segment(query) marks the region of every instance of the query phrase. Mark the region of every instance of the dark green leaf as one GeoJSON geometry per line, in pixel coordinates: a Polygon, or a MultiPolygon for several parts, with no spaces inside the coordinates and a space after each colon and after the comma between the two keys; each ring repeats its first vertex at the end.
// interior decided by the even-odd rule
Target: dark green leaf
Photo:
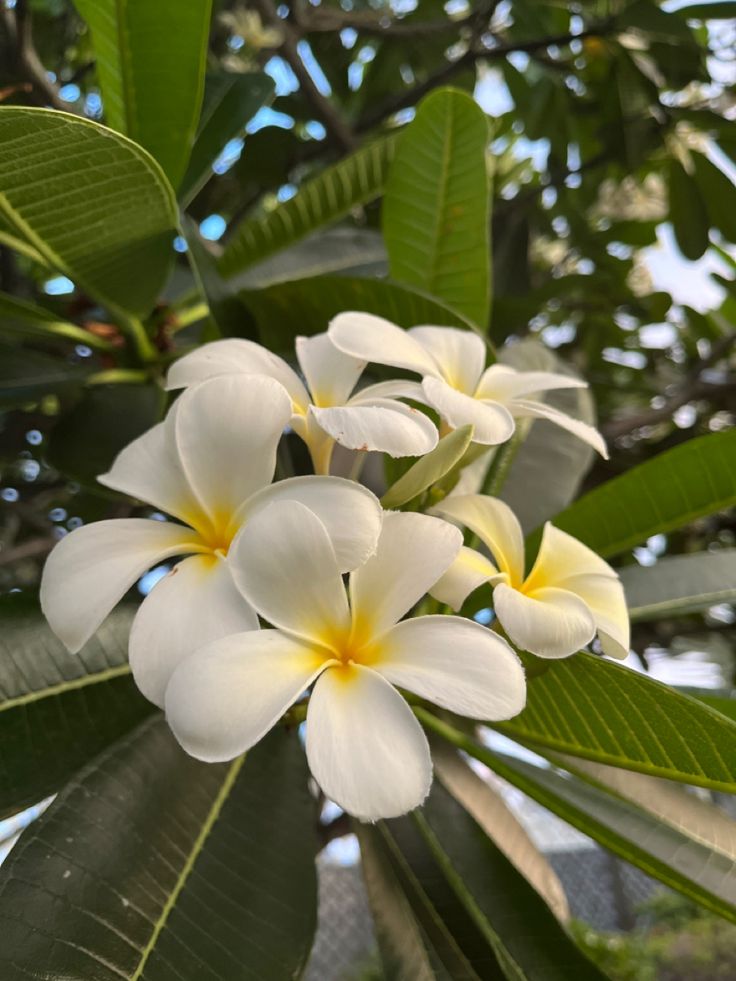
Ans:
{"type": "Polygon", "coordinates": [[[628,566],[619,571],[624,587],[632,621],[643,621],[683,615],[702,610],[719,603],[731,603],[736,601],[736,548],[690,555],[678,555],[659,559],[652,567],[628,566]]]}
{"type": "Polygon", "coordinates": [[[47,626],[35,600],[24,594],[10,594],[0,598],[0,689],[2,696],[0,703],[0,818],[58,791],[71,776],[93,756],[138,724],[153,708],[134,687],[127,664],[127,641],[133,611],[124,607],[114,613],[78,654],[70,655],[47,626]]]}
{"type": "Polygon", "coordinates": [[[299,240],[323,225],[335,222],[349,213],[352,208],[375,199],[382,193],[389,164],[395,150],[396,136],[392,134],[377,140],[324,171],[303,185],[294,197],[267,213],[244,221],[236,230],[221,259],[220,270],[223,276],[229,277],[299,240]]]}
{"type": "Polygon", "coordinates": [[[236,73],[232,72],[223,72],[207,77],[202,113],[187,169],[179,188],[179,197],[183,204],[190,202],[213,174],[211,166],[229,140],[241,133],[245,125],[260,108],[269,101],[273,94],[274,86],[272,79],[263,72],[236,73]]]}
{"type": "Polygon", "coordinates": [[[186,168],[201,107],[212,0],[155,0],[75,0],[75,4],[91,29],[107,122],[112,128],[128,136],[147,150],[158,160],[173,186],[177,186],[186,168]]]}
{"type": "Polygon", "coordinates": [[[42,397],[47,394],[81,386],[91,371],[90,367],[76,363],[63,356],[56,357],[0,343],[0,405],[16,405],[42,397]]]}
{"type": "Polygon", "coordinates": [[[107,343],[84,329],[59,317],[46,308],[0,291],[0,333],[23,339],[39,339],[53,343],[71,343],[84,344],[90,347],[108,349],[107,343]]]}
{"type": "Polygon", "coordinates": [[[704,155],[699,153],[691,153],[695,171],[695,180],[706,206],[711,225],[719,230],[729,242],[736,243],[736,188],[732,180],[728,177],[704,155]]]}
{"type": "Polygon", "coordinates": [[[692,19],[705,21],[722,19],[726,20],[730,20],[734,18],[733,0],[726,0],[726,2],[712,2],[685,4],[678,8],[674,13],[688,20],[692,19]]]}
{"type": "Polygon", "coordinates": [[[673,157],[668,164],[669,194],[669,216],[673,226],[676,240],[679,248],[685,258],[694,261],[702,257],[709,245],[709,220],[706,206],[697,183],[687,172],[679,161],[673,157]]]}
{"type": "Polygon", "coordinates": [[[170,981],[187,978],[227,981],[298,977],[311,947],[316,915],[314,804],[308,792],[306,763],[295,732],[276,731],[247,756],[227,765],[207,765],[191,759],[178,746],[163,720],[156,716],[94,760],[63,792],[15,848],[0,877],[1,971],[4,981],[27,981],[28,977],[64,978],[68,981],[170,981]]]}
{"type": "Polygon", "coordinates": [[[416,116],[402,136],[390,171],[382,213],[383,230],[389,257],[390,274],[396,280],[425,291],[461,313],[480,328],[487,328],[490,298],[490,184],[486,161],[489,132],[487,118],[476,102],[468,95],[456,89],[435,90],[420,103],[416,116]]]}
{"type": "Polygon", "coordinates": [[[736,505],[736,429],[694,439],[665,452],[594,489],[556,517],[553,524],[582,541],[604,557],[616,555],[644,542],[648,537],[684,526],[698,518],[736,505]]]}
{"type": "Polygon", "coordinates": [[[148,314],[164,284],[174,255],[171,245],[178,218],[173,194],[157,163],[139,146],[87,119],[42,109],[1,106],[0,111],[0,215],[43,259],[112,311],[148,314]]]}

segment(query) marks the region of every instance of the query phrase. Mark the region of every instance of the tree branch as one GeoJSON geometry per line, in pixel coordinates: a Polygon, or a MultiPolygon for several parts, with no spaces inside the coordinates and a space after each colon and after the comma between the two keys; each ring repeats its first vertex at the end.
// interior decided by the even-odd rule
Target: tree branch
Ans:
{"type": "Polygon", "coordinates": [[[61,99],[57,88],[50,79],[38,55],[33,42],[31,17],[25,0],[18,0],[14,9],[6,8],[4,4],[0,4],[1,23],[13,46],[18,68],[32,86],[42,105],[49,105],[59,110],[70,111],[70,107],[61,99]]]}

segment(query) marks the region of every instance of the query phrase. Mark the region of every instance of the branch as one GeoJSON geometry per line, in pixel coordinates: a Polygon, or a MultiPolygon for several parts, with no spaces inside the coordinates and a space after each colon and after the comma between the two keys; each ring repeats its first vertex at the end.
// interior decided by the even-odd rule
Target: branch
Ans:
{"type": "Polygon", "coordinates": [[[348,814],[342,813],[327,824],[318,826],[318,836],[322,847],[324,847],[336,838],[342,837],[352,832],[352,827],[351,820],[348,814]]]}
{"type": "Polygon", "coordinates": [[[19,0],[13,10],[0,3],[1,22],[15,50],[16,63],[19,69],[34,88],[43,105],[49,105],[56,109],[70,112],[70,107],[61,99],[57,88],[51,81],[38,55],[33,42],[31,17],[25,0],[19,0]]]}
{"type": "Polygon", "coordinates": [[[345,29],[350,29],[367,36],[382,37],[421,38],[455,30],[475,20],[477,16],[477,11],[465,17],[454,20],[448,18],[422,22],[405,23],[390,19],[384,14],[368,11],[358,11],[347,14],[342,11],[318,7],[309,10],[308,16],[294,9],[296,23],[304,33],[338,32],[345,29]]]}
{"type": "Polygon", "coordinates": [[[57,540],[49,536],[32,538],[14,547],[0,550],[0,565],[8,565],[19,561],[44,555],[51,551],[57,540]]]}
{"type": "Polygon", "coordinates": [[[278,49],[293,70],[298,80],[303,93],[322,122],[328,134],[344,152],[350,152],[356,148],[358,144],[356,137],[333,105],[319,90],[304,64],[298,51],[298,43],[301,38],[299,32],[290,24],[278,16],[273,0],[252,0],[253,7],[258,11],[264,24],[277,28],[284,39],[278,49]]]}

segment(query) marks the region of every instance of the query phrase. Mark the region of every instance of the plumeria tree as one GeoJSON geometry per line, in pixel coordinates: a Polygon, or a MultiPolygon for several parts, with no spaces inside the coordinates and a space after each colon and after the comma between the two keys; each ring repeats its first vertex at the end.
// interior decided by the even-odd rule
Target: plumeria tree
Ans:
{"type": "MultiPolygon", "coordinates": [[[[633,283],[630,253],[606,265],[599,250],[657,235],[619,212],[631,152],[642,182],[666,180],[677,243],[692,258],[734,234],[715,199],[733,199],[694,128],[729,147],[722,93],[706,89],[707,21],[722,18],[721,3],[685,15],[648,3],[570,6],[494,4],[408,13],[381,7],[220,4],[213,26],[210,0],[76,0],[75,8],[39,3],[36,17],[58,23],[72,75],[52,79],[43,63],[58,37],[36,48],[28,3],[0,3],[9,75],[0,108],[0,331],[8,425],[47,445],[37,467],[83,515],[31,555],[45,559],[39,583],[22,579],[0,602],[0,814],[46,803],[0,869],[2,978],[283,980],[304,974],[317,925],[316,856],[335,837],[355,833],[386,979],[595,979],[605,976],[574,943],[562,884],[503,800],[508,783],[629,862],[723,917],[736,921],[736,825],[709,795],[736,792],[736,716],[731,698],[668,686],[631,667],[631,623],[659,626],[736,598],[734,551],[695,549],[647,567],[632,563],[632,548],[718,517],[736,503],[736,442],[727,411],[714,402],[707,432],[621,457],[689,398],[671,391],[630,418],[596,419],[596,403],[619,412],[621,395],[600,383],[577,347],[568,361],[544,344],[553,328],[596,332],[604,317],[638,327],[654,322],[662,295],[633,283]],[[257,165],[258,120],[287,67],[298,87],[272,104],[293,113],[287,164],[273,142],[257,165]],[[517,107],[490,118],[473,95],[477,67],[499,62],[517,107]],[[225,241],[215,250],[200,233],[219,196],[230,190],[225,241]],[[547,172],[529,172],[517,142],[522,125],[527,137],[549,140],[547,172]],[[573,128],[559,126],[574,99],[605,108],[610,131],[582,111],[573,128]],[[586,174],[610,166],[618,182],[592,204],[586,174]],[[571,248],[554,263],[541,216],[571,248]],[[610,105],[606,65],[634,101],[610,105]],[[375,39],[372,58],[345,59],[360,34],[375,39]],[[700,99],[654,99],[666,80],[700,99]],[[562,227],[556,201],[583,186],[562,227]],[[534,208],[538,269],[531,285],[530,217],[534,208]],[[621,128],[640,142],[621,150],[621,128]],[[585,273],[585,247],[599,264],[585,273]],[[592,225],[571,227],[579,210],[592,225]]],[[[688,393],[727,358],[733,332],[726,301],[716,318],[682,310],[698,361],[688,393]]]]}

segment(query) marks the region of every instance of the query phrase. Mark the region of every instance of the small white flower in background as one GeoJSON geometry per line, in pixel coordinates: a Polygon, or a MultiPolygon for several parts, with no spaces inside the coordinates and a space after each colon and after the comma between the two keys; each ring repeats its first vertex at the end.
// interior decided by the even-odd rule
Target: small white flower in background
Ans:
{"type": "Polygon", "coordinates": [[[387,382],[369,386],[351,395],[365,367],[365,361],[342,353],[334,347],[325,333],[310,337],[297,337],[296,342],[297,360],[306,380],[309,392],[293,369],[281,358],[254,342],[240,339],[219,340],[203,346],[180,359],[169,370],[166,386],[170,389],[182,388],[209,378],[238,374],[247,376],[262,375],[273,378],[282,384],[291,397],[293,411],[290,425],[308,446],[316,473],[328,474],[335,441],[350,450],[387,452],[392,457],[424,455],[434,448],[438,440],[437,428],[423,413],[396,400],[411,388],[411,383],[387,382]]]}
{"type": "Polygon", "coordinates": [[[172,675],[165,695],[166,716],[178,740],[191,755],[209,762],[233,759],[259,741],[310,686],[314,685],[307,711],[306,748],[311,772],[326,795],[355,816],[369,821],[399,815],[423,803],[431,783],[431,762],[427,740],[412,711],[394,686],[405,689],[452,711],[477,719],[506,720],[521,711],[526,700],[523,669],[507,642],[470,620],[448,616],[423,616],[399,622],[452,563],[463,541],[458,529],[440,519],[414,513],[387,512],[375,554],[351,572],[348,599],[330,534],[315,513],[294,502],[272,504],[247,525],[232,548],[233,575],[246,600],[275,628],[241,633],[213,642],[183,661],[172,675]]]}
{"type": "Polygon", "coordinates": [[[571,655],[590,642],[597,632],[604,654],[622,659],[629,655],[630,625],[623,589],[617,574],[605,561],[575,538],[547,523],[535,563],[528,576],[524,576],[524,543],[522,529],[510,508],[498,499],[477,495],[448,498],[433,510],[470,528],[488,548],[496,564],[477,551],[464,546],[446,575],[430,590],[434,597],[458,610],[472,591],[485,582],[493,584],[493,607],[499,622],[517,647],[543,657],[560,658],[571,655]]]}
{"type": "Polygon", "coordinates": [[[151,567],[171,557],[189,555],[152,588],[138,610],[131,631],[129,649],[132,672],[144,695],[162,705],[165,687],[173,668],[184,656],[216,637],[258,628],[258,617],[235,588],[226,556],[239,533],[253,515],[275,500],[297,500],[315,511],[329,529],[341,571],[352,569],[374,552],[382,520],[379,502],[365,487],[337,477],[302,476],[284,480],[269,486],[274,474],[277,445],[292,412],[291,401],[283,386],[268,377],[252,377],[245,386],[240,379],[231,377],[205,382],[182,394],[163,421],[125,448],[99,482],[162,510],[185,524],[139,518],[106,520],[81,527],[63,538],[54,548],[44,568],[40,602],[51,628],[72,652],[79,650],[136,580],[151,567]]]}
{"type": "Polygon", "coordinates": [[[546,419],[573,434],[607,457],[605,442],[597,429],[529,396],[551,390],[588,387],[584,381],[559,374],[540,371],[519,372],[508,366],[495,364],[486,369],[486,346],[481,338],[469,330],[430,326],[419,326],[406,331],[382,318],[359,312],[344,312],[334,318],[329,327],[328,336],[341,351],[363,360],[405,369],[422,375],[422,382],[404,390],[407,396],[433,407],[451,428],[456,428],[469,423],[474,425],[473,440],[479,444],[496,445],[506,442],[514,432],[516,419],[546,419]]]}

